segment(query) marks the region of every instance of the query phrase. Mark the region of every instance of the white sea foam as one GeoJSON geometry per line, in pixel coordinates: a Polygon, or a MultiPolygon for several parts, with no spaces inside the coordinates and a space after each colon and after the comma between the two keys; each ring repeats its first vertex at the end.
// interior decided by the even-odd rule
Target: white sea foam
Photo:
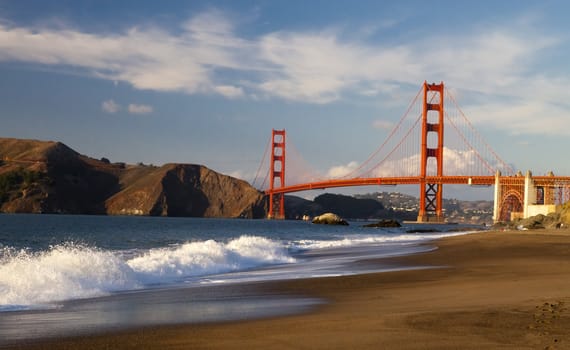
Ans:
{"type": "Polygon", "coordinates": [[[295,260],[287,254],[285,247],[280,243],[266,238],[253,236],[243,236],[227,243],[223,243],[212,240],[188,243],[174,248],[160,248],[151,250],[141,256],[132,259],[127,262],[132,269],[137,272],[141,280],[145,283],[157,283],[179,279],[183,277],[194,277],[246,269],[268,264],[293,263],[295,260]]]}
{"type": "MultiPolygon", "coordinates": [[[[464,233],[365,235],[353,235],[333,240],[303,240],[289,243],[285,243],[258,236],[244,236],[225,242],[211,240],[185,243],[179,245],[147,250],[112,251],[71,243],[55,246],[43,252],[16,251],[8,247],[0,247],[0,311],[37,307],[51,307],[59,301],[100,296],[119,291],[136,289],[151,285],[187,282],[193,278],[246,270],[266,265],[296,263],[295,259],[289,255],[288,249],[299,250],[347,247],[388,243],[409,243],[464,233]]],[[[266,272],[266,276],[275,277],[273,273],[266,272]]],[[[281,274],[287,272],[281,268],[281,274]]]]}
{"type": "Polygon", "coordinates": [[[467,234],[471,232],[466,231],[464,232],[440,233],[412,234],[408,233],[388,235],[355,235],[335,240],[300,240],[294,244],[294,249],[314,249],[341,248],[362,245],[370,245],[388,243],[413,243],[445,237],[467,234]]]}
{"type": "Polygon", "coordinates": [[[0,306],[5,309],[21,306],[29,306],[42,304],[60,300],[91,297],[114,291],[137,288],[139,284],[135,281],[133,270],[114,254],[110,252],[70,243],[52,247],[47,251],[35,253],[24,251],[14,251],[7,248],[3,248],[0,270],[0,306]]]}
{"type": "Polygon", "coordinates": [[[292,263],[296,260],[289,256],[283,244],[263,237],[243,236],[227,243],[217,242],[213,240],[183,244],[179,246],[153,249],[145,252],[134,258],[124,258],[130,255],[71,243],[55,246],[46,251],[41,252],[15,251],[6,247],[0,249],[0,310],[9,310],[34,307],[63,300],[85,298],[104,295],[116,291],[136,289],[149,284],[169,283],[187,277],[200,276],[241,270],[268,264],[292,263]]]}

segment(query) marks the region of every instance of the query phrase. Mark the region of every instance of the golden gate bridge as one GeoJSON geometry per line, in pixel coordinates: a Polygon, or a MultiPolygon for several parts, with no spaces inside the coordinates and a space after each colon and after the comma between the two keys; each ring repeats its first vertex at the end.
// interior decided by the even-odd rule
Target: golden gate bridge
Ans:
{"type": "Polygon", "coordinates": [[[443,201],[443,185],[494,186],[494,221],[509,221],[518,217],[527,217],[538,214],[547,214],[554,211],[558,205],[570,200],[570,176],[556,176],[552,173],[542,176],[533,176],[530,171],[525,174],[518,173],[498,156],[472,125],[457,103],[451,92],[443,84],[432,84],[424,83],[402,117],[385,140],[366,160],[350,171],[333,179],[300,171],[305,175],[296,177],[296,181],[286,181],[291,161],[286,148],[286,131],[274,129],[253,183],[258,179],[264,164],[269,163],[269,168],[261,185],[269,199],[268,218],[285,219],[285,194],[310,190],[358,186],[383,185],[418,185],[420,194],[417,222],[444,222],[443,201]]]}

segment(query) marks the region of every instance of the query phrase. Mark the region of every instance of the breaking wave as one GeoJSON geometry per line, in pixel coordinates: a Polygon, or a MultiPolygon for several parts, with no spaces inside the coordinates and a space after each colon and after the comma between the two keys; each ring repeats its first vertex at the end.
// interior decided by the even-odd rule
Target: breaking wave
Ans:
{"type": "Polygon", "coordinates": [[[0,310],[14,310],[38,307],[48,307],[59,301],[86,298],[106,295],[113,292],[143,288],[145,285],[169,283],[191,277],[242,270],[269,264],[292,263],[296,260],[289,255],[283,244],[266,238],[253,236],[242,236],[225,243],[212,240],[187,243],[172,247],[153,249],[138,253],[131,257],[124,252],[110,251],[78,244],[68,243],[51,247],[47,251],[33,252],[25,250],[17,251],[9,247],[0,247],[0,310]]]}
{"type": "Polygon", "coordinates": [[[82,244],[69,243],[53,246],[43,251],[18,250],[6,246],[0,247],[0,311],[57,307],[57,303],[64,300],[88,298],[106,295],[114,292],[147,288],[151,286],[187,282],[193,278],[246,270],[268,265],[296,263],[296,259],[289,253],[308,250],[359,246],[411,244],[442,237],[469,233],[468,232],[455,233],[414,234],[396,233],[368,235],[352,235],[322,240],[298,240],[291,242],[284,242],[263,237],[246,235],[226,241],[206,240],[144,250],[107,250],[82,244]]]}

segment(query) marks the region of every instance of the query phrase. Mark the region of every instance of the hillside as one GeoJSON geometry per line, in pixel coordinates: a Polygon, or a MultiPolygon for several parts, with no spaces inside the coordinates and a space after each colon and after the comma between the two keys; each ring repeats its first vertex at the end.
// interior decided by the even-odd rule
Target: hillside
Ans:
{"type": "Polygon", "coordinates": [[[123,163],[111,163],[106,159],[97,160],[80,154],[60,142],[0,138],[0,212],[21,213],[58,213],[83,214],[141,215],[216,217],[265,217],[265,204],[264,195],[244,181],[218,173],[203,166],[190,164],[169,164],[159,167],[140,165],[127,165],[123,163]]]}
{"type": "MultiPolygon", "coordinates": [[[[481,200],[475,201],[470,201],[444,198],[443,205],[444,215],[449,222],[454,222],[474,224],[492,223],[493,207],[493,202],[481,200]]],[[[376,192],[354,196],[360,199],[374,199],[382,203],[385,208],[394,212],[394,217],[407,216],[411,221],[416,219],[419,207],[419,200],[417,197],[397,192],[376,192]]]]}
{"type": "Polygon", "coordinates": [[[385,218],[403,220],[414,220],[418,215],[414,213],[410,214],[406,212],[399,212],[387,207],[375,199],[369,198],[360,198],[337,194],[330,194],[326,193],[316,197],[313,201],[294,196],[286,196],[286,202],[285,202],[287,218],[296,219],[303,217],[305,215],[312,217],[328,212],[332,212],[346,219],[374,219],[385,218]]]}

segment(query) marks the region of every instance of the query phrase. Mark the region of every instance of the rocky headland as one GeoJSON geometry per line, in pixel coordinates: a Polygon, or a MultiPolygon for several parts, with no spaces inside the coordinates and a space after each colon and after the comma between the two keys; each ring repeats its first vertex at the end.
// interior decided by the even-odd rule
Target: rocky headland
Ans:
{"type": "Polygon", "coordinates": [[[508,222],[502,222],[496,223],[493,227],[500,230],[526,230],[549,229],[566,229],[570,228],[570,202],[567,202],[558,208],[556,212],[545,215],[541,214],[523,219],[518,219],[508,222]]]}
{"type": "Polygon", "coordinates": [[[266,212],[266,201],[263,194],[244,181],[218,173],[202,165],[188,164],[167,164],[159,167],[139,164],[112,163],[104,158],[99,160],[80,154],[62,143],[58,142],[0,138],[0,212],[13,213],[45,213],[172,216],[262,218],[266,212]]]}

